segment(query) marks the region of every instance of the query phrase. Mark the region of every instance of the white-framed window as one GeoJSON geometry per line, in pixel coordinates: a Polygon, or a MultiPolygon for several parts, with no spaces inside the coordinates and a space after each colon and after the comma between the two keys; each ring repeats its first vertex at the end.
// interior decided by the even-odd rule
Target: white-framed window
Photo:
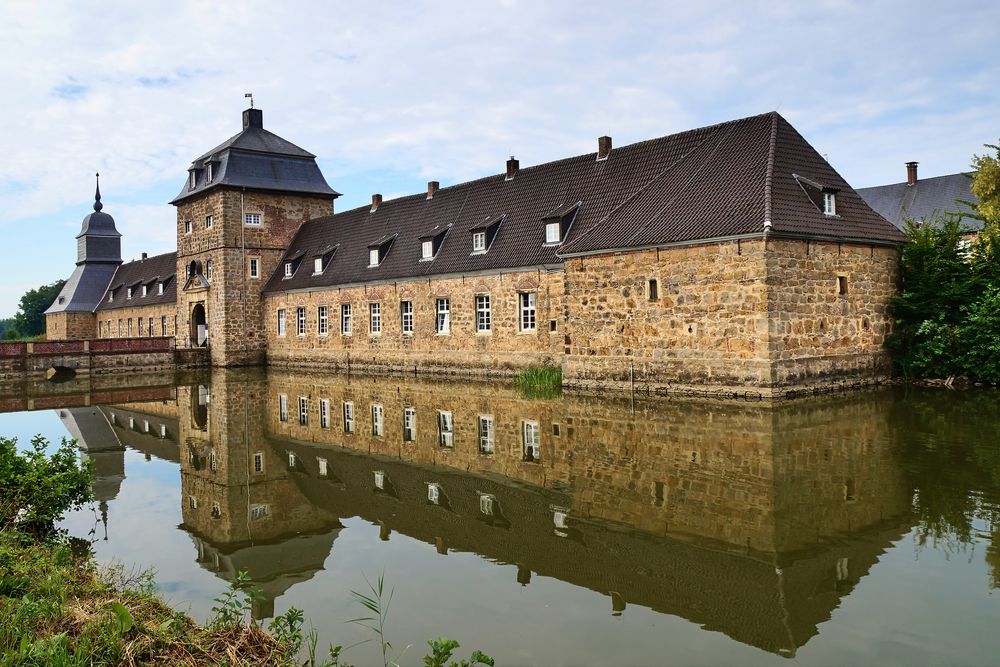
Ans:
{"type": "Polygon", "coordinates": [[[127,288],[127,293],[126,297],[127,299],[131,299],[132,297],[133,289],[130,287],[127,288]]]}
{"type": "Polygon", "coordinates": [[[372,435],[374,436],[381,437],[384,432],[384,423],[383,419],[384,415],[384,410],[382,404],[373,404],[371,409],[372,415],[372,435]]]}
{"type": "Polygon", "coordinates": [[[536,462],[540,460],[540,433],[538,421],[522,421],[522,428],[523,460],[528,461],[536,462]]]}
{"type": "Polygon", "coordinates": [[[486,231],[477,231],[472,234],[473,253],[479,253],[486,251],[486,231]]]}
{"type": "Polygon", "coordinates": [[[189,507],[192,509],[197,509],[198,507],[198,500],[195,496],[191,495],[189,495],[189,507]]]}
{"type": "Polygon", "coordinates": [[[253,469],[255,473],[264,473],[264,459],[263,452],[255,452],[253,455],[253,469]]]}
{"type": "Polygon", "coordinates": [[[138,336],[141,337],[144,335],[144,325],[143,327],[144,321],[142,317],[138,318],[138,336]]]}
{"type": "Polygon", "coordinates": [[[161,316],[161,336],[167,336],[167,316],[161,316]]]}
{"type": "Polygon", "coordinates": [[[154,318],[149,316],[148,321],[148,334],[149,338],[154,336],[154,318]]]}
{"type": "Polygon", "coordinates": [[[300,306],[296,308],[297,336],[306,336],[306,309],[300,306]]]}
{"type": "Polygon", "coordinates": [[[381,318],[380,303],[376,302],[369,303],[370,325],[370,334],[377,334],[381,333],[381,318]]]}
{"type": "Polygon", "coordinates": [[[452,448],[454,443],[453,420],[451,411],[438,411],[439,443],[440,447],[452,448]]]}
{"type": "Polygon", "coordinates": [[[214,170],[212,161],[211,162],[206,163],[206,181],[211,182],[214,178],[214,170]]]}
{"type": "Polygon", "coordinates": [[[375,267],[379,265],[379,248],[370,249],[369,260],[369,267],[375,267]]]}
{"type": "Polygon", "coordinates": [[[428,483],[427,488],[427,497],[429,502],[436,505],[440,503],[440,488],[439,484],[435,483],[428,483]]]}
{"type": "Polygon", "coordinates": [[[475,299],[476,313],[476,331],[480,333],[487,333],[491,331],[491,310],[490,295],[486,294],[482,295],[476,295],[475,299]]]}
{"type": "Polygon", "coordinates": [[[259,257],[248,257],[249,269],[249,277],[252,279],[256,279],[260,277],[260,261],[259,257]]]}
{"type": "Polygon", "coordinates": [[[486,454],[490,454],[494,452],[494,420],[492,415],[478,415],[478,440],[480,453],[486,454]]]}
{"type": "Polygon", "coordinates": [[[211,259],[207,259],[205,265],[205,272],[206,270],[205,276],[207,280],[211,281],[213,273],[213,263],[211,259]]]}
{"type": "Polygon", "coordinates": [[[403,415],[403,441],[414,441],[416,437],[416,410],[412,407],[405,407],[403,415]]]}
{"type": "Polygon", "coordinates": [[[351,304],[341,304],[341,333],[346,336],[352,334],[352,309],[351,304]]]}
{"type": "Polygon", "coordinates": [[[330,403],[328,399],[320,399],[320,427],[325,429],[330,427],[330,403]]]}
{"type": "Polygon", "coordinates": [[[519,323],[521,331],[536,331],[537,324],[536,317],[536,299],[537,297],[535,292],[523,292],[519,294],[519,323]]]}
{"type": "Polygon", "coordinates": [[[262,217],[260,213],[244,213],[244,224],[250,226],[261,226],[262,217]]]}
{"type": "Polygon", "coordinates": [[[288,466],[290,469],[295,467],[296,463],[296,456],[294,452],[288,452],[288,466]]]}
{"type": "Polygon", "coordinates": [[[132,318],[128,318],[127,323],[127,327],[128,337],[133,337],[133,320],[132,318]]]}
{"type": "Polygon", "coordinates": [[[205,218],[205,228],[208,229],[212,228],[214,224],[214,220],[213,215],[207,215],[205,218]]]}
{"type": "Polygon", "coordinates": [[[381,490],[385,490],[385,472],[381,470],[375,470],[374,473],[374,482],[375,488],[381,490]]]}
{"type": "Polygon", "coordinates": [[[277,336],[286,336],[286,313],[285,309],[277,309],[277,336]]]}
{"type": "Polygon", "coordinates": [[[834,193],[825,192],[823,195],[823,202],[824,214],[832,216],[836,214],[836,197],[834,193]]]}
{"type": "Polygon", "coordinates": [[[163,284],[164,283],[160,282],[157,285],[157,289],[158,295],[162,295],[164,289],[163,284]]]}
{"type": "Polygon", "coordinates": [[[491,494],[480,494],[479,501],[480,499],[480,509],[481,513],[487,516],[491,516],[494,514],[495,500],[495,496],[491,494]]]}
{"type": "Polygon", "coordinates": [[[328,462],[326,458],[317,457],[318,473],[320,477],[328,477],[328,462]]]}
{"type": "Polygon", "coordinates": [[[413,302],[407,300],[400,303],[401,325],[401,330],[403,334],[412,334],[414,330],[413,309],[413,302]]]}
{"type": "Polygon", "coordinates": [[[185,221],[184,226],[184,230],[185,234],[189,234],[192,233],[192,222],[190,221],[185,221]]]}
{"type": "Polygon", "coordinates": [[[193,190],[196,186],[196,171],[192,169],[189,172],[189,185],[188,183],[189,190],[193,190]]]}
{"type": "Polygon", "coordinates": [[[308,398],[304,396],[300,396],[298,400],[299,406],[299,425],[308,425],[309,407],[309,402],[308,398]]]}
{"type": "Polygon", "coordinates": [[[552,222],[545,225],[545,244],[555,244],[561,241],[561,222],[552,222]]]}
{"type": "Polygon", "coordinates": [[[123,330],[122,328],[123,322],[121,318],[120,317],[117,321],[118,336],[120,339],[123,335],[123,330]]]}
{"type": "Polygon", "coordinates": [[[269,513],[269,506],[266,504],[255,504],[251,505],[250,512],[250,516],[251,520],[258,520],[266,517],[269,513]]]}
{"type": "Polygon", "coordinates": [[[343,428],[345,433],[350,434],[354,433],[354,403],[347,401],[343,403],[343,428]]]}
{"type": "Polygon", "coordinates": [[[283,394],[279,394],[278,398],[279,406],[279,421],[284,422],[288,422],[288,400],[287,395],[283,394]]]}
{"type": "Polygon", "coordinates": [[[293,262],[286,262],[284,265],[284,275],[286,278],[292,276],[294,272],[293,269],[293,262]]]}
{"type": "Polygon", "coordinates": [[[318,334],[322,336],[328,335],[329,331],[329,323],[328,306],[323,305],[317,307],[318,315],[317,319],[318,323],[318,334]]]}
{"type": "Polygon", "coordinates": [[[322,257],[314,258],[314,275],[319,274],[323,272],[323,261],[322,257]]]}
{"type": "Polygon", "coordinates": [[[142,285],[141,288],[141,295],[142,297],[146,297],[148,293],[147,285],[142,285]]]}
{"type": "Polygon", "coordinates": [[[426,240],[421,242],[421,258],[425,260],[433,258],[434,253],[433,250],[433,240],[426,240]]]}
{"type": "Polygon", "coordinates": [[[435,324],[435,331],[439,334],[446,334],[450,333],[450,304],[448,298],[437,298],[435,308],[436,313],[435,324]]]}

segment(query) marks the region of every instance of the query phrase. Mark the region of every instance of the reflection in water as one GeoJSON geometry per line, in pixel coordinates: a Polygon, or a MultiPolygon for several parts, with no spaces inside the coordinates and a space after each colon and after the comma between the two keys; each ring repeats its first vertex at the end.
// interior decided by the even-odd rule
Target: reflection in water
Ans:
{"type": "MultiPolygon", "coordinates": [[[[977,530],[992,533],[997,523],[995,489],[1000,488],[1000,457],[993,446],[960,451],[925,446],[951,427],[981,429],[999,422],[997,395],[985,393],[960,421],[941,418],[941,402],[884,391],[766,406],[673,400],[634,402],[625,397],[595,398],[568,395],[552,400],[525,400],[509,389],[483,385],[302,375],[276,371],[214,370],[209,378],[179,387],[169,401],[62,410],[60,415],[87,455],[98,461],[98,495],[113,497],[125,476],[120,454],[125,446],[180,464],[182,528],[190,534],[198,564],[225,580],[245,569],[265,593],[253,612],[258,619],[274,615],[274,599],[322,570],[347,519],[358,516],[378,527],[379,540],[389,543],[400,535],[429,544],[441,555],[462,551],[517,568],[510,586],[530,586],[536,574],[607,595],[608,613],[627,616],[632,605],[687,619],[746,644],[785,656],[794,656],[915,520],[928,540],[953,540],[959,550],[977,530]],[[943,487],[940,475],[956,476],[943,487]]],[[[985,558],[994,565],[999,562],[995,539],[985,558]]]]}

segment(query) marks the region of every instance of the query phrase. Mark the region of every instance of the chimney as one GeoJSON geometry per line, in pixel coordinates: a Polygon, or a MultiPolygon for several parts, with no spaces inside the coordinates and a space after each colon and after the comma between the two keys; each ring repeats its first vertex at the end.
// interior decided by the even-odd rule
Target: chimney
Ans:
{"type": "Polygon", "coordinates": [[[906,162],[907,178],[907,185],[912,186],[916,184],[917,180],[917,170],[918,162],[914,161],[906,162]]]}
{"type": "Polygon", "coordinates": [[[243,111],[243,129],[245,130],[251,127],[258,128],[263,128],[262,119],[262,110],[260,109],[249,108],[243,111]]]}
{"type": "Polygon", "coordinates": [[[371,207],[370,212],[375,212],[384,199],[381,194],[376,193],[372,195],[371,207]]]}
{"type": "Polygon", "coordinates": [[[611,153],[612,147],[612,139],[608,136],[603,136],[598,138],[598,152],[597,159],[598,161],[607,159],[611,153]]]}
{"type": "Polygon", "coordinates": [[[143,261],[147,259],[148,258],[148,254],[146,252],[142,252],[141,255],[141,260],[143,261]]]}
{"type": "Polygon", "coordinates": [[[429,181],[427,188],[427,199],[432,199],[434,195],[439,189],[440,185],[438,181],[429,181]]]}
{"type": "Polygon", "coordinates": [[[505,180],[508,181],[513,180],[513,179],[519,170],[519,161],[514,158],[512,155],[506,164],[506,176],[505,180]]]}

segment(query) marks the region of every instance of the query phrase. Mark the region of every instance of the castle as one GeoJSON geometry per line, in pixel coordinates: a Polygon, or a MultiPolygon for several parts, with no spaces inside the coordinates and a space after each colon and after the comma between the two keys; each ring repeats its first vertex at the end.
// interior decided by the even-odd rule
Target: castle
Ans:
{"type": "Polygon", "coordinates": [[[794,387],[847,380],[871,381],[889,373],[883,342],[892,325],[888,304],[896,289],[901,231],[874,211],[784,118],[773,112],[615,148],[610,137],[600,137],[596,152],[522,169],[512,156],[504,173],[444,188],[431,180],[425,193],[389,200],[373,194],[370,205],[335,214],[332,207],[339,194],[328,185],[312,154],[264,129],[261,109],[243,111],[243,131],[193,161],[183,188],[172,202],[177,211],[177,251],[122,264],[119,232],[98,198],[78,237],[78,266],[46,315],[49,339],[174,337],[178,348],[205,347],[214,366],[267,365],[501,374],[536,364],[560,365],[566,383],[576,386],[622,386],[639,381],[649,386],[679,389],[709,386],[778,395],[794,387]]]}

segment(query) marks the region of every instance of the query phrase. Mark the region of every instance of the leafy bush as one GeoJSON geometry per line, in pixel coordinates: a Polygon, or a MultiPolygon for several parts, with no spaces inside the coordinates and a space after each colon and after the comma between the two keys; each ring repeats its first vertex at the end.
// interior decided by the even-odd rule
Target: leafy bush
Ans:
{"type": "Polygon", "coordinates": [[[976,301],[966,309],[965,316],[960,328],[958,337],[962,342],[964,353],[961,358],[962,365],[968,375],[974,379],[1000,385],[1000,286],[990,288],[976,301]]]}
{"type": "Polygon", "coordinates": [[[50,456],[47,452],[50,442],[38,434],[32,440],[30,450],[18,451],[16,438],[0,437],[0,487],[3,491],[0,501],[0,529],[14,527],[25,532],[40,533],[52,532],[55,523],[70,509],[77,509],[93,499],[91,487],[92,476],[89,464],[81,464],[77,456],[75,441],[64,439],[50,456]]]}
{"type": "Polygon", "coordinates": [[[525,398],[537,398],[542,399],[558,397],[562,391],[562,368],[551,366],[539,366],[524,369],[514,378],[514,386],[525,398]]]}

